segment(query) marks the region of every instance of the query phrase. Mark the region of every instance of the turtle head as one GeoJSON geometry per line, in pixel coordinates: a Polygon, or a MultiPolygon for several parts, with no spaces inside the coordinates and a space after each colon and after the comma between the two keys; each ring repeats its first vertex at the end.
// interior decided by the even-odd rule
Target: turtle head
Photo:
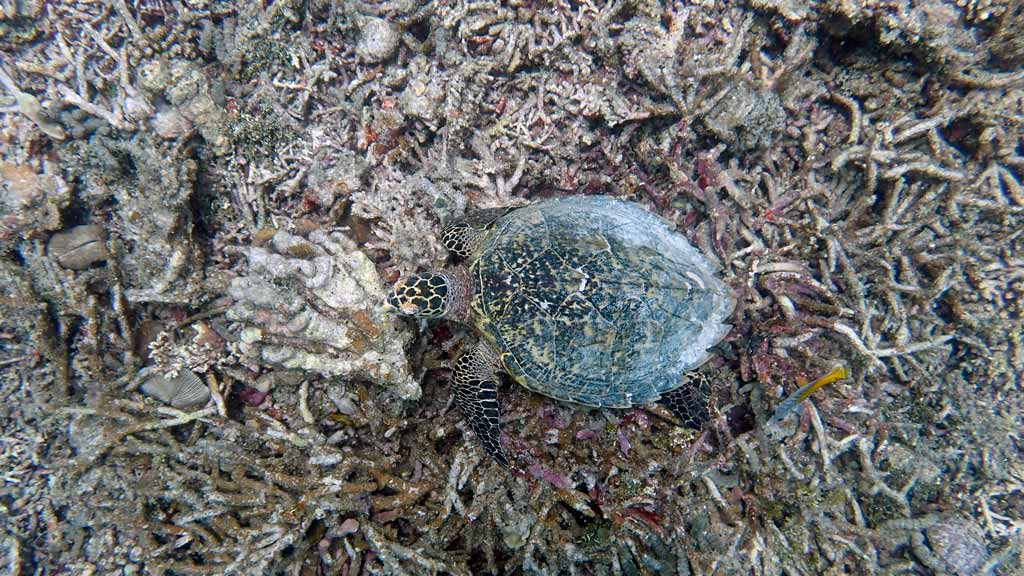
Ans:
{"type": "Polygon", "coordinates": [[[401,278],[395,283],[386,299],[386,303],[401,315],[419,318],[440,318],[446,316],[450,310],[452,302],[453,292],[450,285],[451,279],[446,273],[422,273],[401,278]]]}

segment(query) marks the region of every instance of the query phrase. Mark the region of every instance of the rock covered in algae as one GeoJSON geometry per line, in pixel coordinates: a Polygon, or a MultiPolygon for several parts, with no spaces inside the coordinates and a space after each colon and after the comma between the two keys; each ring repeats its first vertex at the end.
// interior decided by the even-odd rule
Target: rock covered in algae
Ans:
{"type": "MultiPolygon", "coordinates": [[[[93,214],[107,214],[107,221],[103,223],[113,245],[121,245],[118,263],[129,301],[178,302],[187,298],[186,293],[198,289],[192,275],[201,265],[201,254],[197,251],[193,236],[194,220],[191,203],[201,165],[192,151],[158,139],[147,132],[139,132],[127,138],[97,133],[87,140],[77,140],[60,152],[68,171],[77,177],[76,199],[93,214]]],[[[97,244],[90,247],[88,257],[73,265],[87,266],[105,254],[97,244]]]]}
{"type": "Polygon", "coordinates": [[[31,165],[0,162],[0,242],[10,239],[14,241],[39,235],[44,232],[59,229],[62,222],[61,213],[70,204],[71,190],[60,175],[56,165],[44,163],[41,170],[31,165]]]}
{"type": "Polygon", "coordinates": [[[735,82],[733,87],[711,110],[703,119],[704,124],[715,136],[741,152],[749,152],[767,149],[776,139],[785,124],[786,114],[779,97],[775,92],[756,90],[744,82],[735,82]]]}
{"type": "Polygon", "coordinates": [[[919,546],[914,548],[922,561],[938,572],[960,575],[977,574],[989,557],[985,544],[984,535],[974,522],[955,517],[945,518],[926,528],[925,533],[930,552],[921,553],[919,546]]]}
{"type": "Polygon", "coordinates": [[[377,64],[390,58],[397,51],[401,35],[400,31],[395,24],[384,19],[367,17],[362,19],[360,23],[360,37],[355,51],[363,61],[369,64],[377,64]]]}
{"type": "Polygon", "coordinates": [[[248,252],[250,273],[231,282],[228,293],[236,300],[227,317],[243,324],[240,349],[246,358],[262,365],[316,372],[328,377],[369,378],[393,388],[401,399],[411,400],[420,397],[420,387],[409,373],[403,347],[410,336],[382,308],[385,294],[374,264],[351,240],[340,234],[315,231],[305,238],[278,230],[264,245],[253,245],[248,252]]]}
{"type": "Polygon", "coordinates": [[[147,64],[140,70],[140,84],[146,92],[156,103],[158,112],[153,119],[154,131],[166,140],[187,135],[194,127],[217,155],[226,154],[231,146],[226,132],[227,114],[214,97],[215,87],[201,69],[190,62],[179,60],[170,65],[158,60],[147,64]]]}

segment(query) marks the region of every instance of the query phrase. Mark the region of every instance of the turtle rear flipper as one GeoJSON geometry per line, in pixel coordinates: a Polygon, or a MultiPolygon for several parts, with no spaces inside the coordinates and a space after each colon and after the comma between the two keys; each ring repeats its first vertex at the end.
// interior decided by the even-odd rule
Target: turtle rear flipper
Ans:
{"type": "Polygon", "coordinates": [[[710,385],[706,377],[698,372],[687,372],[683,377],[685,381],[683,385],[670,391],[663,393],[657,403],[666,407],[689,428],[700,430],[704,424],[710,420],[710,385]]]}
{"type": "Polygon", "coordinates": [[[472,350],[460,356],[453,367],[452,383],[457,405],[481,442],[486,452],[499,464],[505,468],[511,469],[511,465],[500,444],[500,410],[497,398],[497,389],[498,381],[495,355],[486,344],[480,343],[472,350]]]}

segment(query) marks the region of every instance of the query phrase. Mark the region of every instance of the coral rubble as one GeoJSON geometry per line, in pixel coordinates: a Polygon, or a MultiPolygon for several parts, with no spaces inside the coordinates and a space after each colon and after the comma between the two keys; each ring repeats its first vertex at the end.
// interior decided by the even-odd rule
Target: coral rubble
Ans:
{"type": "Polygon", "coordinates": [[[484,2],[183,1],[0,1],[0,571],[11,574],[925,574],[1020,574],[1024,569],[1024,186],[1024,58],[1020,3],[1003,0],[839,0],[484,2]],[[512,475],[485,459],[450,403],[447,364],[473,337],[457,325],[404,323],[383,312],[384,287],[402,274],[444,265],[440,223],[473,207],[495,207],[569,194],[608,194],[642,203],[671,223],[722,268],[738,299],[733,331],[703,369],[714,383],[718,410],[699,435],[676,426],[656,408],[613,412],[561,405],[515,386],[502,387],[507,447],[529,466],[512,475]],[[819,392],[770,432],[763,426],[786,396],[840,362],[851,376],[819,392]]]}

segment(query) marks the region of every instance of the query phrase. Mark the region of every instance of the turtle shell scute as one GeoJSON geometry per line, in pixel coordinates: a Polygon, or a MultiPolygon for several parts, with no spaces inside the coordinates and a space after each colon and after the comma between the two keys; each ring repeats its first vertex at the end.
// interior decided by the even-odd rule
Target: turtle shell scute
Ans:
{"type": "Polygon", "coordinates": [[[707,360],[709,348],[723,338],[730,328],[725,322],[736,304],[730,288],[718,277],[712,264],[666,223],[637,204],[606,197],[555,198],[511,211],[495,222],[468,268],[475,284],[473,305],[477,329],[502,355],[503,366],[522,386],[557,399],[594,406],[626,407],[656,400],[661,394],[685,384],[684,374],[707,360]]]}

